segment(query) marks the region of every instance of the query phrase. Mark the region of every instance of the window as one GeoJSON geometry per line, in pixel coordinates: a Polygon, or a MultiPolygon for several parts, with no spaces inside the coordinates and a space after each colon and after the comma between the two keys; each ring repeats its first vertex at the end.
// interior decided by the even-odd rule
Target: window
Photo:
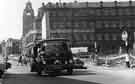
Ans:
{"type": "Polygon", "coordinates": [[[93,33],[91,33],[87,35],[88,40],[94,40],[94,36],[93,33]]]}
{"type": "Polygon", "coordinates": [[[78,39],[77,37],[78,41],[82,41],[83,40],[82,33],[78,33],[78,37],[77,35],[78,39]]]}
{"type": "Polygon", "coordinates": [[[134,24],[131,26],[135,27],[135,21],[134,19],[132,24],[134,24]]]}
{"type": "Polygon", "coordinates": [[[56,27],[56,26],[57,25],[53,24],[51,25],[54,30],[56,27]]]}
{"type": "Polygon", "coordinates": [[[114,16],[115,14],[116,16],[116,9],[112,8],[111,10],[110,8],[110,15],[114,16]]]}
{"type": "Polygon", "coordinates": [[[56,11],[52,11],[51,14],[53,16],[57,16],[56,11]]]}
{"type": "Polygon", "coordinates": [[[67,33],[60,33],[60,36],[63,38],[67,38],[68,37],[67,33]]]}
{"type": "Polygon", "coordinates": [[[81,15],[79,16],[87,16],[87,10],[83,9],[81,9],[77,12],[81,15]]]}
{"type": "Polygon", "coordinates": [[[74,25],[75,27],[79,27],[79,23],[77,22],[75,22],[74,25]]]}
{"type": "Polygon", "coordinates": [[[61,28],[64,28],[64,24],[60,23],[62,24],[59,24],[60,29],[61,28]]]}
{"type": "Polygon", "coordinates": [[[118,15],[124,15],[124,9],[123,8],[119,8],[118,11],[118,15]]]}
{"type": "Polygon", "coordinates": [[[86,21],[82,21],[82,23],[81,21],[82,27],[86,28],[87,26],[87,22],[86,21]]]}
{"type": "Polygon", "coordinates": [[[108,9],[104,9],[103,11],[105,16],[108,16],[109,14],[109,10],[108,9]]]}
{"type": "Polygon", "coordinates": [[[125,14],[127,15],[131,15],[131,10],[132,9],[128,8],[123,9],[125,10],[125,14]]]}
{"type": "Polygon", "coordinates": [[[109,40],[109,34],[105,33],[107,34],[104,34],[104,36],[105,40],[109,40]]]}
{"type": "Polygon", "coordinates": [[[110,26],[110,22],[108,21],[103,21],[103,24],[105,28],[109,28],[110,26]]]}
{"type": "Polygon", "coordinates": [[[50,36],[53,37],[57,37],[57,33],[50,33],[50,36]]]}
{"type": "Polygon", "coordinates": [[[66,13],[65,11],[65,16],[70,16],[68,17],[72,16],[72,12],[71,11],[67,11],[66,13]]]}
{"type": "Polygon", "coordinates": [[[58,16],[64,16],[64,12],[58,12],[58,16]]]}
{"type": "Polygon", "coordinates": [[[94,28],[95,27],[94,22],[89,22],[89,27],[94,28]]]}
{"type": "Polygon", "coordinates": [[[74,16],[80,16],[79,10],[74,10],[73,13],[74,16]]]}
{"type": "Polygon", "coordinates": [[[116,28],[117,26],[116,22],[115,24],[114,22],[112,25],[113,28],[116,28]]]}
{"type": "Polygon", "coordinates": [[[75,35],[75,40],[78,41],[80,40],[79,35],[81,34],[77,33],[75,35]]]}
{"type": "Polygon", "coordinates": [[[85,31],[83,35],[82,33],[83,40],[86,41],[87,39],[87,38],[85,31]]]}
{"type": "Polygon", "coordinates": [[[110,26],[109,23],[104,23],[104,27],[107,28],[111,27],[110,26]]]}
{"type": "Polygon", "coordinates": [[[133,16],[134,14],[135,16],[135,8],[130,9],[133,11],[131,12],[133,16]]]}
{"type": "Polygon", "coordinates": [[[89,11],[89,15],[94,15],[95,14],[95,10],[94,9],[90,9],[89,11]]]}
{"type": "Polygon", "coordinates": [[[102,40],[103,38],[102,39],[102,34],[97,34],[97,40],[102,40]]]}
{"type": "Polygon", "coordinates": [[[67,27],[71,27],[72,25],[72,23],[70,22],[66,22],[67,27]]]}
{"type": "Polygon", "coordinates": [[[134,23],[132,19],[130,22],[131,27],[134,27],[134,23]]]}
{"type": "Polygon", "coordinates": [[[96,28],[101,28],[102,26],[102,21],[96,21],[96,28]]]}
{"type": "Polygon", "coordinates": [[[57,26],[57,24],[55,22],[53,23],[49,26],[53,26],[51,27],[55,29],[57,26]]]}
{"type": "Polygon", "coordinates": [[[131,27],[131,21],[129,20],[127,20],[125,25],[127,25],[127,27],[131,27]]]}
{"type": "Polygon", "coordinates": [[[114,21],[110,21],[110,27],[113,28],[114,28],[114,21]]]}
{"type": "Polygon", "coordinates": [[[117,35],[116,34],[112,34],[112,40],[117,40],[117,35]]]}
{"type": "Polygon", "coordinates": [[[96,9],[96,14],[97,16],[101,16],[101,9],[96,9]]]}

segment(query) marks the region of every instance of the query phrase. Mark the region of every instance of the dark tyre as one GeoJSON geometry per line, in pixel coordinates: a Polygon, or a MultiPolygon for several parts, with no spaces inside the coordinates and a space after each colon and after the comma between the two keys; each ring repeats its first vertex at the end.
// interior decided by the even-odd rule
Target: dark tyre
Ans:
{"type": "Polygon", "coordinates": [[[2,78],[2,76],[4,73],[4,71],[0,70],[0,78],[2,78]]]}
{"type": "Polygon", "coordinates": [[[38,70],[37,75],[41,76],[39,75],[42,75],[40,70],[39,72],[38,70]]]}
{"type": "Polygon", "coordinates": [[[35,67],[38,75],[42,75],[42,73],[43,69],[41,64],[37,64],[36,67],[35,67]]]}
{"type": "Polygon", "coordinates": [[[68,75],[72,75],[73,71],[73,69],[71,68],[69,69],[67,69],[67,71],[68,75]]]}
{"type": "Polygon", "coordinates": [[[11,67],[11,63],[6,63],[6,69],[12,68],[11,67]]]}
{"type": "Polygon", "coordinates": [[[52,77],[56,77],[58,75],[54,72],[50,72],[52,73],[48,73],[48,76],[52,77]]]}
{"type": "Polygon", "coordinates": [[[39,68],[38,67],[37,72],[38,75],[42,75],[42,70],[43,69],[39,68]]]}

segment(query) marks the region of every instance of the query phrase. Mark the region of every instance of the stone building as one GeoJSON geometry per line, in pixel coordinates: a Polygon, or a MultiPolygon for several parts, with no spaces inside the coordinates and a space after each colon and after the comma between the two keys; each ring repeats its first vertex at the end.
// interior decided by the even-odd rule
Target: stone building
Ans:
{"type": "Polygon", "coordinates": [[[26,6],[23,12],[23,36],[25,36],[29,31],[33,30],[34,14],[34,10],[33,10],[31,2],[27,2],[26,5],[26,6]]]}
{"type": "Polygon", "coordinates": [[[41,21],[39,15],[35,16],[34,13],[34,11],[32,7],[32,4],[29,0],[26,4],[26,6],[23,12],[23,34],[21,39],[22,41],[22,49],[23,47],[22,51],[23,53],[21,54],[26,54],[29,49],[29,46],[34,43],[34,41],[43,39],[41,38],[42,36],[42,32],[41,34],[42,30],[41,21]]]}
{"type": "Polygon", "coordinates": [[[20,55],[21,53],[22,45],[21,40],[17,39],[9,38],[6,43],[7,55],[13,54],[17,54],[20,55]]]}
{"type": "Polygon", "coordinates": [[[46,22],[46,28],[47,38],[67,38],[71,40],[72,44],[72,46],[89,46],[94,44],[95,41],[99,47],[100,46],[101,49],[110,49],[119,48],[121,44],[121,30],[124,26],[126,28],[129,34],[128,41],[129,39],[129,44],[133,45],[132,44],[134,40],[135,24],[135,3],[134,1],[120,2],[115,1],[113,2],[104,2],[100,1],[102,2],[82,2],[62,3],[48,3],[42,7],[45,14],[46,22]]]}

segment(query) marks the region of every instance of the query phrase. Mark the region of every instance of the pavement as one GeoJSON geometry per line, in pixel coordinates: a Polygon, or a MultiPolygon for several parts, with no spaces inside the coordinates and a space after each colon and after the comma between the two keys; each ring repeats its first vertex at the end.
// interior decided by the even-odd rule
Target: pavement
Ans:
{"type": "Polygon", "coordinates": [[[85,66],[88,68],[87,71],[93,71],[103,73],[111,73],[116,72],[114,73],[125,72],[131,73],[134,72],[135,74],[135,68],[131,69],[132,68],[127,68],[126,65],[122,64],[124,65],[122,65],[111,67],[106,66],[108,65],[98,66],[96,64],[92,63],[88,62],[90,63],[86,62],[88,63],[85,63],[85,66]]]}
{"type": "Polygon", "coordinates": [[[5,73],[12,74],[21,74],[19,73],[23,74],[27,74],[30,73],[30,65],[22,65],[17,63],[19,62],[10,60],[9,62],[10,62],[12,66],[10,66],[12,67],[5,72],[5,73]]]}
{"type": "Polygon", "coordinates": [[[93,64],[87,64],[86,66],[88,67],[87,72],[86,71],[87,75],[81,75],[67,76],[63,76],[61,77],[72,79],[84,81],[91,82],[95,82],[99,84],[135,84],[135,79],[134,81],[135,77],[135,70],[133,69],[129,69],[124,66],[120,67],[113,67],[101,66],[97,66],[93,64]]]}

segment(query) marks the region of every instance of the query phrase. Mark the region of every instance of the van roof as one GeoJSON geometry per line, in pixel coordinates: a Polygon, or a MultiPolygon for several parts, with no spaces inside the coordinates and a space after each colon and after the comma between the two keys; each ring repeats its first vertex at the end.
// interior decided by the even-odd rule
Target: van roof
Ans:
{"type": "Polygon", "coordinates": [[[65,42],[69,42],[70,40],[63,38],[53,38],[51,39],[45,39],[38,41],[38,44],[42,43],[47,42],[60,41],[65,42]]]}

